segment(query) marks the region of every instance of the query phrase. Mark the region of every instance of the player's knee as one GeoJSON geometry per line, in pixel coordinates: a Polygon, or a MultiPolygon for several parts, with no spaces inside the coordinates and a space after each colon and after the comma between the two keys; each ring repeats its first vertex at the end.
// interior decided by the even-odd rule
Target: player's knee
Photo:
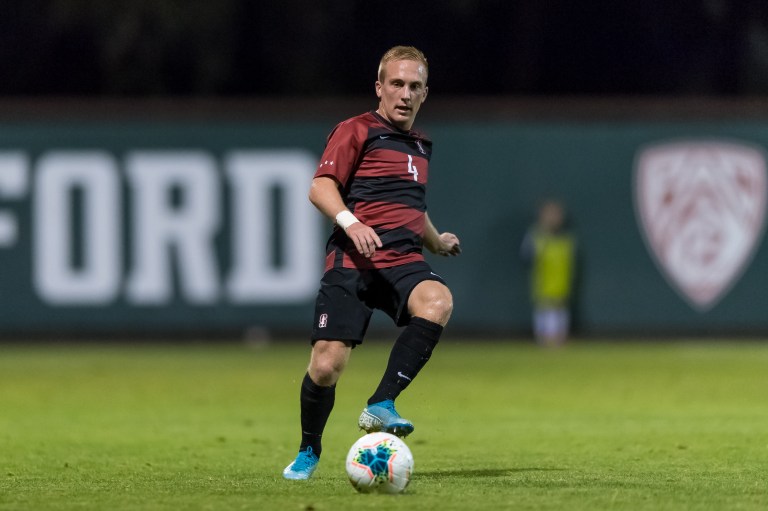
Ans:
{"type": "Polygon", "coordinates": [[[338,380],[343,370],[343,364],[331,358],[318,357],[314,357],[309,369],[310,378],[318,385],[323,386],[329,386],[335,384],[338,380]]]}
{"type": "Polygon", "coordinates": [[[342,370],[335,364],[321,361],[315,363],[311,366],[309,371],[311,379],[318,385],[323,386],[329,386],[335,384],[338,380],[342,370]]]}
{"type": "Polygon", "coordinates": [[[309,369],[310,378],[318,385],[323,386],[329,386],[335,384],[338,380],[345,367],[348,357],[347,348],[340,346],[336,346],[337,343],[327,343],[324,341],[319,341],[314,347],[309,369]]]}
{"type": "Polygon", "coordinates": [[[431,306],[435,313],[438,319],[436,322],[444,325],[448,322],[453,310],[453,302],[451,293],[446,288],[445,292],[440,294],[433,299],[431,306]]]}
{"type": "Polygon", "coordinates": [[[453,310],[453,302],[452,295],[447,287],[438,283],[431,283],[418,289],[418,293],[414,298],[411,309],[412,315],[421,317],[444,326],[448,321],[453,310]]]}

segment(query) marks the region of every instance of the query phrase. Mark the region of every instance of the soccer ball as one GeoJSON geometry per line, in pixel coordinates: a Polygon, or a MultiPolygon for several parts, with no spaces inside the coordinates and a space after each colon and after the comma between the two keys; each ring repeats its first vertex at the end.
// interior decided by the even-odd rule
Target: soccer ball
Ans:
{"type": "Polygon", "coordinates": [[[353,444],[346,458],[346,470],[351,484],[359,491],[363,493],[376,492],[394,494],[404,491],[409,483],[414,464],[412,453],[406,444],[399,438],[383,431],[364,435],[353,444]]]}

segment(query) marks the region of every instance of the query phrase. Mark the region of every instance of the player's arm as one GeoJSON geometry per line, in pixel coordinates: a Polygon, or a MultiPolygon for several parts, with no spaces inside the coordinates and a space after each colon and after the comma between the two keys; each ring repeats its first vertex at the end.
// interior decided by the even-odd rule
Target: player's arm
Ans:
{"type": "Polygon", "coordinates": [[[330,176],[318,176],[313,179],[308,198],[319,211],[342,227],[348,236],[353,242],[358,252],[368,258],[374,255],[376,248],[382,248],[382,242],[373,229],[362,223],[347,209],[340,194],[337,181],[330,176]]]}
{"type": "Polygon", "coordinates": [[[425,216],[425,223],[424,246],[431,252],[443,256],[455,256],[461,253],[460,243],[458,237],[452,233],[447,232],[443,233],[439,233],[431,221],[427,213],[425,216]]]}

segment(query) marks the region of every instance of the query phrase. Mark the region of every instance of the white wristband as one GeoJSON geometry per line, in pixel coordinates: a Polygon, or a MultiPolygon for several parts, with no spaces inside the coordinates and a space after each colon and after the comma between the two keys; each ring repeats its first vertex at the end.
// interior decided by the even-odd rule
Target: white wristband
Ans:
{"type": "Polygon", "coordinates": [[[336,215],[335,219],[337,224],[346,232],[349,226],[355,223],[358,223],[359,221],[350,211],[345,209],[336,215]]]}

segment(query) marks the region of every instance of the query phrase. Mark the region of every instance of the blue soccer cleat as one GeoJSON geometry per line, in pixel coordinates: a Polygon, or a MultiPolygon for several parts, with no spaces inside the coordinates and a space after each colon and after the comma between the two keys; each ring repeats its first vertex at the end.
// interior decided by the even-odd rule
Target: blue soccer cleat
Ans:
{"type": "Polygon", "coordinates": [[[299,452],[295,460],[283,470],[283,478],[291,480],[308,480],[316,470],[319,460],[318,456],[313,452],[312,447],[307,447],[307,449],[299,452]]]}
{"type": "Polygon", "coordinates": [[[392,400],[386,400],[374,404],[368,405],[363,411],[359,418],[358,423],[359,427],[369,433],[377,432],[381,431],[393,434],[399,437],[405,437],[414,431],[414,425],[409,421],[401,417],[396,410],[392,400]]]}

